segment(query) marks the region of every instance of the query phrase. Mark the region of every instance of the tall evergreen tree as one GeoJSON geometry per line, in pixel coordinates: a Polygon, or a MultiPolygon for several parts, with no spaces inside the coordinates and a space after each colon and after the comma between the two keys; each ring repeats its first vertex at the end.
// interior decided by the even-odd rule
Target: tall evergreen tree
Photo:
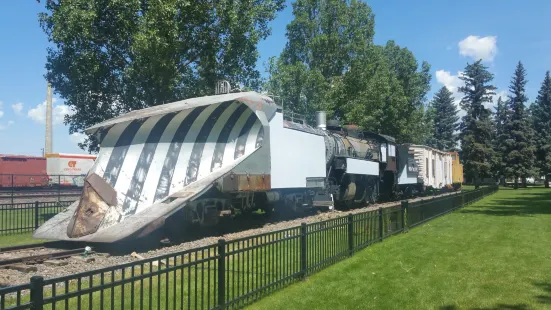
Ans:
{"type": "Polygon", "coordinates": [[[507,102],[503,101],[501,96],[498,98],[495,116],[495,124],[494,147],[495,153],[494,171],[494,175],[500,178],[500,181],[503,185],[504,181],[503,177],[504,175],[504,141],[506,138],[504,127],[506,123],[508,118],[507,107],[506,108],[507,102]]]}
{"type": "Polygon", "coordinates": [[[546,176],[551,173],[551,81],[550,72],[547,70],[544,80],[541,85],[535,104],[533,104],[532,118],[535,135],[536,157],[536,164],[539,169],[539,172],[545,175],[545,186],[549,188],[549,178],[546,176]]]}
{"type": "Polygon", "coordinates": [[[521,62],[519,61],[509,87],[510,94],[507,109],[508,116],[504,128],[504,163],[505,167],[504,169],[505,175],[514,178],[515,188],[518,188],[518,179],[521,178],[524,186],[526,186],[526,179],[531,173],[533,167],[534,153],[535,149],[532,143],[532,132],[526,110],[525,105],[528,99],[525,93],[526,77],[526,72],[521,62]]]}
{"type": "Polygon", "coordinates": [[[457,109],[454,103],[453,93],[444,85],[436,94],[430,104],[433,127],[433,133],[430,145],[438,149],[451,151],[455,149],[457,142],[457,136],[456,131],[458,128],[458,123],[459,118],[457,109]]]}
{"type": "Polygon", "coordinates": [[[434,121],[436,113],[436,112],[433,106],[429,103],[426,107],[424,114],[423,121],[426,128],[426,130],[425,128],[426,134],[424,140],[424,144],[428,146],[435,147],[436,147],[437,143],[437,141],[435,137],[435,125],[434,121]]]}
{"type": "Polygon", "coordinates": [[[492,163],[494,152],[492,145],[493,127],[493,123],[491,117],[491,111],[484,106],[484,102],[491,102],[495,91],[496,87],[490,84],[494,77],[481,62],[483,61],[479,60],[472,64],[468,64],[465,69],[464,74],[460,78],[466,84],[458,89],[465,95],[460,102],[461,107],[466,111],[466,115],[462,119],[460,127],[460,137],[462,153],[462,157],[464,161],[464,172],[467,179],[471,179],[475,182],[475,187],[478,188],[480,179],[491,175],[492,163]]]}

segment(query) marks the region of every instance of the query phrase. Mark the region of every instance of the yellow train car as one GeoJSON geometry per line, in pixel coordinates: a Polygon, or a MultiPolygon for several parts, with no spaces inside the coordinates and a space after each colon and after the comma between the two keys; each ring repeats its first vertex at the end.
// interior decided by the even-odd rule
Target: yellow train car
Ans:
{"type": "Polygon", "coordinates": [[[460,186],[463,182],[463,166],[460,162],[459,156],[458,152],[449,152],[452,156],[452,181],[454,185],[458,184],[460,186]]]}

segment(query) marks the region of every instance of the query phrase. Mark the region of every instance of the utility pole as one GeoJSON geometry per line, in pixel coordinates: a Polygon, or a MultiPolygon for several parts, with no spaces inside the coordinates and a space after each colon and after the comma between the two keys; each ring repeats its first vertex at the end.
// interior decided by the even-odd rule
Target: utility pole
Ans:
{"type": "Polygon", "coordinates": [[[48,154],[52,153],[52,90],[51,85],[48,81],[47,89],[46,112],[46,130],[45,143],[44,154],[48,154]]]}

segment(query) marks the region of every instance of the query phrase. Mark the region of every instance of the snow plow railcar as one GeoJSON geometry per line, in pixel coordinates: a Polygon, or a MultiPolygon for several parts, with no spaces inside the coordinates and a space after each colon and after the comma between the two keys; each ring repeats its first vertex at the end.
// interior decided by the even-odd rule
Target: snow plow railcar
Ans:
{"type": "Polygon", "coordinates": [[[295,211],[304,208],[332,208],[378,201],[382,198],[390,199],[396,190],[417,186],[422,182],[414,170],[406,167],[416,165],[411,160],[401,161],[394,139],[380,134],[361,132],[354,126],[341,126],[325,119],[325,113],[319,111],[317,127],[309,126],[305,122],[286,119],[282,110],[271,98],[254,92],[243,92],[194,98],[135,111],[93,126],[86,132],[96,135],[100,143],[100,153],[85,179],[81,198],[37,229],[34,238],[108,243],[143,237],[163,227],[169,220],[177,225],[217,225],[222,217],[261,208],[268,212],[285,209],[295,211]],[[409,178],[399,181],[396,173],[407,169],[409,178]]]}

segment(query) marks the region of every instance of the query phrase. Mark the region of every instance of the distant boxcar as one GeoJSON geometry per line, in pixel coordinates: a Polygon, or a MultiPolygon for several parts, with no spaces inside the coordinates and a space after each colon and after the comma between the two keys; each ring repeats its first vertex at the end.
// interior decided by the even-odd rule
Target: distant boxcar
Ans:
{"type": "Polygon", "coordinates": [[[82,187],[84,183],[84,178],[93,165],[96,158],[94,155],[89,155],[53,153],[49,154],[46,154],[47,166],[47,174],[50,176],[49,185],[74,186],[82,187]]]}
{"type": "Polygon", "coordinates": [[[19,187],[17,188],[47,186],[48,182],[48,177],[46,169],[46,158],[42,157],[15,155],[0,155],[0,187],[3,188],[19,187]]]}

